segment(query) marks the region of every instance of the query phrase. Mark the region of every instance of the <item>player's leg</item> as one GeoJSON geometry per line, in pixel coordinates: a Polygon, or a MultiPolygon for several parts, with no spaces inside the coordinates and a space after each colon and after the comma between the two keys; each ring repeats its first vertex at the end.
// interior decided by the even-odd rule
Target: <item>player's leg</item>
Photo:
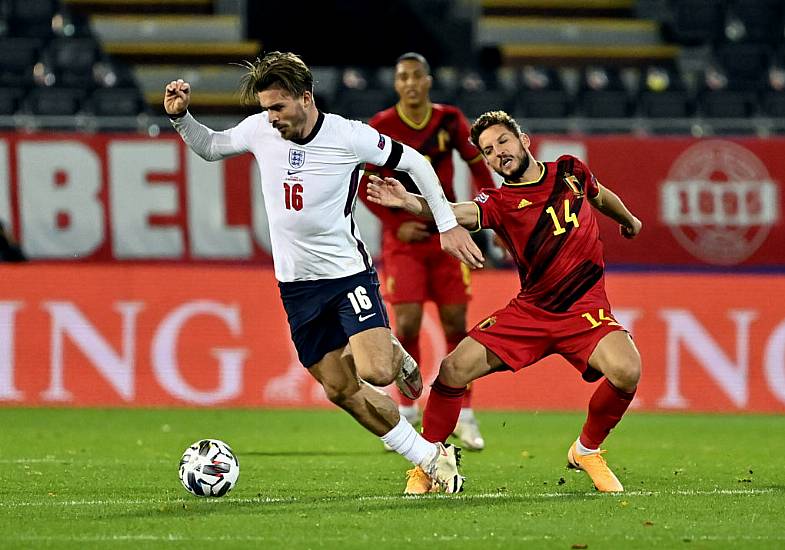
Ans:
{"type": "MultiPolygon", "coordinates": [[[[420,344],[419,337],[423,312],[422,302],[405,302],[403,303],[396,303],[392,306],[395,322],[395,334],[403,348],[409,353],[415,362],[420,363],[420,344]]],[[[415,400],[410,398],[398,391],[399,412],[407,418],[413,424],[419,421],[419,411],[415,400]]]]}
{"type": "MultiPolygon", "coordinates": [[[[458,422],[455,428],[454,434],[460,441],[463,448],[474,451],[484,450],[485,443],[479,428],[479,424],[473,411],[471,402],[472,390],[473,385],[469,384],[463,397],[458,422]]],[[[466,335],[466,325],[467,303],[456,303],[454,304],[441,304],[438,309],[447,344],[448,353],[453,351],[466,335]]]]}
{"type": "Polygon", "coordinates": [[[471,382],[504,366],[501,359],[477,341],[467,336],[441,363],[439,373],[433,384],[423,415],[423,436],[430,441],[445,441],[454,430],[458,420],[466,387],[471,382]]]}
{"type": "Polygon", "coordinates": [[[568,466],[584,470],[591,478],[596,488],[603,492],[623,492],[623,486],[607,465],[600,447],[612,429],[618,424],[634,398],[641,371],[641,363],[640,356],[629,334],[622,330],[615,330],[603,336],[590,355],[588,365],[605,376],[589,401],[587,419],[578,438],[568,450],[568,466]]]}
{"type": "MultiPolygon", "coordinates": [[[[452,493],[462,491],[463,479],[458,470],[460,455],[454,447],[438,442],[434,445],[417,433],[405,417],[399,415],[395,403],[385,393],[360,383],[357,400],[343,400],[341,406],[347,410],[362,424],[371,431],[379,423],[369,418],[374,415],[383,415],[383,421],[380,425],[386,430],[382,433],[374,431],[382,440],[384,444],[410,460],[416,467],[409,473],[421,478],[424,489],[415,493],[429,492],[437,484],[446,492],[452,493]]],[[[352,364],[356,366],[358,373],[368,370],[368,363],[393,362],[393,346],[389,329],[379,327],[353,334],[350,338],[352,364]]],[[[350,365],[348,361],[343,361],[344,365],[350,365]]],[[[338,353],[339,358],[344,354],[338,353]]]]}
{"type": "Polygon", "coordinates": [[[635,394],[641,372],[641,361],[639,353],[631,338],[627,332],[619,330],[605,335],[596,346],[589,359],[589,366],[604,374],[605,378],[594,393],[589,403],[589,412],[579,440],[584,447],[590,449],[598,449],[610,432],[619,422],[629,406],[635,394]]]}

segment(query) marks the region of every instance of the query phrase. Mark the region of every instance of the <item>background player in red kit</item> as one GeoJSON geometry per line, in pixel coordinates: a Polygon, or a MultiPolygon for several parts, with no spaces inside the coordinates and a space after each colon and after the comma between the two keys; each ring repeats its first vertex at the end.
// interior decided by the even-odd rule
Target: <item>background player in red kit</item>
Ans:
{"type": "MultiPolygon", "coordinates": [[[[565,154],[555,162],[537,162],[529,150],[530,139],[510,116],[500,110],[483,114],[473,125],[470,136],[490,165],[505,181],[500,189],[484,190],[472,201],[452,205],[459,224],[471,229],[492,228],[506,244],[519,270],[522,291],[505,306],[478,324],[450,355],[443,360],[423,415],[424,438],[442,442],[453,431],[466,383],[500,369],[517,371],[552,353],[563,355],[589,382],[605,377],[589,401],[588,416],[578,439],[568,449],[568,466],[586,471],[600,492],[623,492],[623,487],[601,456],[600,446],[612,428],[617,425],[632,400],[638,384],[641,367],[640,356],[630,336],[614,318],[604,288],[604,261],[597,221],[591,206],[618,222],[623,236],[633,239],[643,226],[612,191],[601,185],[583,162],[565,154]]],[[[412,213],[428,217],[430,213],[422,198],[407,192],[396,180],[373,178],[368,187],[369,200],[386,206],[401,207],[412,213]]],[[[414,470],[407,483],[407,494],[431,491],[431,481],[414,470]]]]}
{"type": "MultiPolygon", "coordinates": [[[[369,207],[381,220],[383,228],[383,251],[385,282],[385,298],[392,304],[395,321],[395,333],[405,349],[419,362],[420,358],[419,338],[424,302],[430,299],[437,305],[449,352],[466,336],[466,315],[470,292],[470,273],[468,268],[442,251],[435,226],[404,211],[381,208],[365,200],[369,207]]],[[[395,106],[378,113],[368,122],[371,126],[394,139],[411,146],[429,159],[438,176],[448,200],[455,203],[453,150],[457,151],[470,167],[474,192],[494,185],[493,179],[479,152],[469,141],[469,125],[460,110],[453,106],[431,103],[429,94],[432,82],[429,64],[421,54],[410,52],[398,57],[395,68],[395,88],[400,100],[395,106]]],[[[485,447],[471,405],[471,390],[466,390],[455,432],[465,449],[480,450],[485,447]]],[[[399,392],[399,412],[413,423],[420,418],[416,403],[399,392]]],[[[416,187],[407,174],[367,166],[366,173],[397,177],[409,191],[416,192],[416,187]]]]}

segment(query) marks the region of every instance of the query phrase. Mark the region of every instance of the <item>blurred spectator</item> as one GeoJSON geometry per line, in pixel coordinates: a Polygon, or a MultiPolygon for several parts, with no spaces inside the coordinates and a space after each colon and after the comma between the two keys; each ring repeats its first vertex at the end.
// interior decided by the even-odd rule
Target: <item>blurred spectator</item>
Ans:
{"type": "Polygon", "coordinates": [[[27,259],[20,247],[14,240],[12,236],[6,232],[2,222],[0,222],[0,262],[19,262],[26,261],[27,259]]]}

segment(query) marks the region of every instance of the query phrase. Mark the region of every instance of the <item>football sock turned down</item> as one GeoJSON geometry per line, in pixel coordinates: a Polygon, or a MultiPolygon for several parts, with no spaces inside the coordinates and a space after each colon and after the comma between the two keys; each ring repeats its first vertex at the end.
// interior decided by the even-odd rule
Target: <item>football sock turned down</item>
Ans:
{"type": "Polygon", "coordinates": [[[459,416],[466,387],[456,388],[445,385],[437,378],[433,384],[423,414],[423,437],[427,440],[433,442],[444,442],[451,435],[455,428],[459,416]]]}
{"type": "Polygon", "coordinates": [[[632,401],[636,392],[627,393],[617,388],[606,379],[603,380],[595,391],[589,402],[587,419],[583,427],[579,440],[586,449],[598,449],[609,433],[619,422],[632,401]]]}
{"type": "Polygon", "coordinates": [[[399,423],[391,430],[380,438],[381,440],[391,448],[406,458],[414,464],[422,466],[427,465],[433,458],[437,450],[434,444],[423,439],[414,429],[404,417],[401,417],[399,423]]]}
{"type": "MultiPolygon", "coordinates": [[[[419,335],[411,338],[406,338],[398,337],[399,341],[404,348],[413,358],[419,365],[420,361],[420,354],[419,335]]],[[[414,405],[415,401],[405,396],[396,387],[396,391],[398,396],[398,402],[400,405],[409,407],[414,405]]]]}

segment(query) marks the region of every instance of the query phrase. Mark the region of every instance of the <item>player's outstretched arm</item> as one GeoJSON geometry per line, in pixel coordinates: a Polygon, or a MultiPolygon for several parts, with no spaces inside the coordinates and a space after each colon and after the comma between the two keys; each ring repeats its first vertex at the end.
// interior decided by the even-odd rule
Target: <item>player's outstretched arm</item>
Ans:
{"type": "MultiPolygon", "coordinates": [[[[459,225],[440,233],[442,249],[473,268],[483,268],[484,257],[465,228],[476,229],[479,223],[477,209],[471,201],[457,204],[450,203],[459,225]]],[[[427,202],[422,196],[409,193],[399,181],[394,178],[380,178],[371,174],[367,188],[367,195],[369,200],[374,203],[391,208],[401,208],[413,214],[429,219],[433,219],[433,215],[427,202]]]]}
{"type": "Polygon", "coordinates": [[[620,225],[620,232],[623,237],[631,239],[637,236],[642,228],[642,223],[637,217],[632,214],[620,198],[614,192],[598,183],[599,188],[599,192],[595,197],[590,199],[592,205],[605,215],[617,221],[620,225]]]}
{"type": "Polygon", "coordinates": [[[164,107],[171,120],[173,126],[188,146],[203,159],[210,161],[218,160],[249,151],[241,132],[237,130],[240,126],[221,132],[216,132],[200,123],[188,112],[190,101],[191,85],[179,78],[170,82],[165,88],[164,101],[164,107]]]}

